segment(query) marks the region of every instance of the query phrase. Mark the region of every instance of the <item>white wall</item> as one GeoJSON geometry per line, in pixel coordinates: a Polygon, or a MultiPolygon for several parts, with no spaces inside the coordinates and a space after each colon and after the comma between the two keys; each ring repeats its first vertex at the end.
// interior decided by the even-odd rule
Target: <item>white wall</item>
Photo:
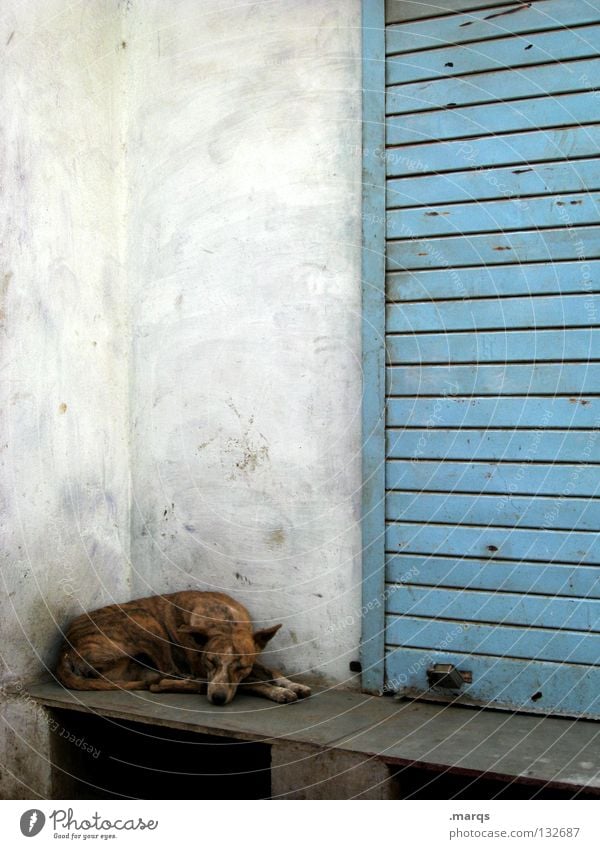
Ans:
{"type": "Polygon", "coordinates": [[[3,534],[0,633],[5,732],[0,743],[0,795],[32,796],[33,790],[9,775],[48,776],[33,765],[31,745],[44,753],[48,734],[20,688],[53,661],[60,627],[76,614],[112,600],[189,587],[222,589],[245,601],[258,622],[283,621],[271,655],[290,672],[309,672],[336,683],[348,681],[348,662],[356,657],[360,625],[360,128],[360,0],[121,0],[27,0],[4,0],[0,40],[4,50],[0,163],[2,185],[0,382],[0,530],[3,534]]]}
{"type": "Polygon", "coordinates": [[[127,344],[124,319],[124,281],[119,253],[120,120],[117,108],[120,30],[113,1],[101,0],[74,5],[63,0],[3,0],[0,30],[2,61],[0,164],[0,292],[0,531],[1,539],[0,643],[2,702],[0,795],[32,796],[31,778],[41,778],[44,768],[33,752],[45,739],[33,705],[17,693],[22,683],[39,676],[57,648],[59,626],[84,609],[129,596],[129,489],[127,413],[127,344]]]}
{"type": "Polygon", "coordinates": [[[356,657],[360,623],[345,620],[359,609],[360,359],[360,5],[358,0],[263,0],[255,3],[179,0],[166,4],[136,3],[127,17],[129,63],[129,268],[133,322],[133,537],[134,593],[143,594],[186,587],[223,589],[246,603],[257,620],[284,622],[272,655],[290,671],[310,671],[338,681],[348,679],[348,661],[356,657]]]}

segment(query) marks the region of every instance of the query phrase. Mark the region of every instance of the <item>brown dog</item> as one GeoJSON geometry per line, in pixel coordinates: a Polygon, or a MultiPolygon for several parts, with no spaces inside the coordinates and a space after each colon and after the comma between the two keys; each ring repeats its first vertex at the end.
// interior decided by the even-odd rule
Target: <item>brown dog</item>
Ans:
{"type": "Polygon", "coordinates": [[[291,702],[310,695],[310,688],[290,681],[278,672],[267,668],[257,662],[257,656],[282,625],[254,631],[248,612],[241,604],[225,594],[214,592],[184,591],[162,596],[154,596],[104,607],[78,617],[69,625],[57,666],[57,677],[66,688],[81,690],[149,689],[153,692],[206,692],[209,701],[218,706],[231,702],[241,681],[244,691],[260,695],[280,703],[291,702]]]}

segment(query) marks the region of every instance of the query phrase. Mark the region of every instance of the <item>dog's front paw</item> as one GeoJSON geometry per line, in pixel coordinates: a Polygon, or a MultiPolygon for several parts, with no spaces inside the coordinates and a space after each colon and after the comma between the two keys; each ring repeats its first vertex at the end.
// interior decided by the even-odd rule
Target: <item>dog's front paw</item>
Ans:
{"type": "Polygon", "coordinates": [[[297,701],[298,697],[294,691],[285,687],[274,686],[269,693],[269,699],[278,703],[289,703],[297,701]]]}
{"type": "Polygon", "coordinates": [[[302,684],[294,682],[286,678],[281,677],[275,680],[275,684],[285,689],[290,690],[296,694],[299,699],[308,698],[311,694],[311,688],[302,684]]]}
{"type": "Polygon", "coordinates": [[[305,685],[297,683],[292,683],[289,687],[297,696],[299,699],[308,698],[311,694],[311,688],[305,685]]]}

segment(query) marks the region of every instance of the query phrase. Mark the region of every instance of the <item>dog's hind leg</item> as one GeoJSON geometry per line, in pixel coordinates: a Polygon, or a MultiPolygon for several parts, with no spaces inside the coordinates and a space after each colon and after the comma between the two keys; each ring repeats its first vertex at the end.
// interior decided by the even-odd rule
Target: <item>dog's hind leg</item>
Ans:
{"type": "Polygon", "coordinates": [[[90,678],[81,676],[71,673],[64,674],[57,671],[57,676],[60,682],[68,689],[87,691],[128,690],[145,690],[149,688],[148,681],[134,681],[128,680],[122,681],[109,679],[100,677],[96,678],[90,678]]]}
{"type": "Polygon", "coordinates": [[[149,680],[133,680],[125,678],[122,680],[118,678],[119,662],[116,662],[113,668],[109,668],[102,672],[94,667],[75,653],[65,650],[61,655],[56,671],[58,680],[68,689],[87,691],[126,690],[138,690],[149,689],[149,680]],[[86,673],[82,675],[82,670],[86,673]]]}
{"type": "Polygon", "coordinates": [[[149,688],[151,692],[187,692],[202,693],[206,692],[207,683],[196,679],[188,679],[167,678],[165,677],[156,682],[151,684],[149,688]]]}

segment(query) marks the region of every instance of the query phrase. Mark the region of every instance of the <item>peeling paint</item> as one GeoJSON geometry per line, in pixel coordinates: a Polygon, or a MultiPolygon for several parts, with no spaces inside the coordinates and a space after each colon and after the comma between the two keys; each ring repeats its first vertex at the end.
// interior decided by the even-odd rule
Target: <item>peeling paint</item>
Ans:
{"type": "Polygon", "coordinates": [[[239,437],[230,436],[225,441],[223,448],[224,453],[236,457],[233,468],[230,473],[230,478],[235,479],[238,475],[236,470],[243,473],[253,473],[264,463],[269,460],[269,451],[266,439],[262,433],[256,431],[254,424],[256,419],[253,414],[244,419],[237,409],[232,399],[228,400],[227,405],[235,414],[239,422],[241,433],[239,437]]]}

